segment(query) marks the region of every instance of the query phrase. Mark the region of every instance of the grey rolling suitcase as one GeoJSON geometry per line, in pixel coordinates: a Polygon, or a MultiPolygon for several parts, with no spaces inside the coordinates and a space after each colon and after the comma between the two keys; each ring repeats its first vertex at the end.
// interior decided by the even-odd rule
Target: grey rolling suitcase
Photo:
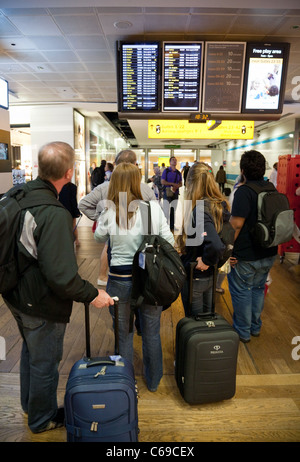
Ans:
{"type": "MultiPolygon", "coordinates": [[[[229,323],[220,315],[215,312],[215,291],[217,268],[215,268],[213,290],[213,304],[211,313],[202,314],[195,317],[185,317],[178,322],[176,330],[176,351],[175,376],[178,388],[185,401],[190,404],[198,404],[214,402],[232,398],[235,394],[236,384],[236,371],[239,341],[239,336],[229,323]]],[[[190,286],[190,303],[192,293],[193,271],[196,264],[191,267],[190,286]]]]}

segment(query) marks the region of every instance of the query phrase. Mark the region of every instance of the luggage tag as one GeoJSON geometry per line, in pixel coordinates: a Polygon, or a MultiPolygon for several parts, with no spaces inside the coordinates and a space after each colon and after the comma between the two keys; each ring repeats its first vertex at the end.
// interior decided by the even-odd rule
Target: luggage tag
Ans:
{"type": "Polygon", "coordinates": [[[145,252],[140,252],[139,255],[139,267],[143,269],[145,269],[145,262],[146,258],[145,256],[145,252]]]}

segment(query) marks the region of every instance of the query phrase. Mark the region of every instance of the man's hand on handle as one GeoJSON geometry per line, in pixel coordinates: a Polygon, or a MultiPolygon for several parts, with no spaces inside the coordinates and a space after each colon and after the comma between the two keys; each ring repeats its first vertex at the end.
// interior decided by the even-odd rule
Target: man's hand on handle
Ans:
{"type": "Polygon", "coordinates": [[[114,304],[114,300],[110,297],[108,293],[101,289],[98,289],[98,295],[95,299],[91,301],[91,305],[95,307],[100,309],[110,305],[112,305],[114,304]]]}

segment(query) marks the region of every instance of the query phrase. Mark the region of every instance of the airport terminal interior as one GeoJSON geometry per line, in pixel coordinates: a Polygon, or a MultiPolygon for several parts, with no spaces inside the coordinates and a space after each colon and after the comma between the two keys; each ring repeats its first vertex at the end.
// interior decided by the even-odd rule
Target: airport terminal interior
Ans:
{"type": "MultiPolygon", "coordinates": [[[[257,150],[266,157],[265,179],[269,179],[278,162],[277,189],[288,197],[295,219],[295,232],[291,241],[281,245],[266,286],[261,335],[239,345],[235,396],[229,400],[201,405],[190,405],[184,401],[177,387],[174,372],[176,325],[185,315],[180,297],[161,315],[161,334],[163,357],[163,377],[157,391],[152,394],[147,388],[143,375],[142,339],[134,332],[134,367],[138,388],[139,442],[300,442],[300,237],[300,197],[295,194],[300,185],[300,8],[299,0],[287,0],[279,6],[270,1],[229,0],[225,4],[217,0],[168,0],[164,2],[140,0],[97,0],[84,2],[79,0],[0,0],[0,197],[13,186],[35,179],[38,173],[38,150],[44,144],[53,141],[63,141],[75,148],[75,167],[72,182],[77,185],[77,203],[91,191],[90,177],[93,163],[99,166],[102,160],[112,164],[120,150],[129,149],[135,151],[143,182],[148,183],[156,167],[169,166],[169,157],[176,156],[178,170],[199,161],[208,162],[215,176],[222,166],[226,173],[226,188],[232,191],[240,171],[240,157],[246,150],[257,150]]],[[[22,342],[15,320],[0,296],[0,442],[67,442],[65,427],[34,435],[29,429],[20,404],[20,357],[22,342]]],[[[65,389],[72,364],[86,354],[83,304],[74,302],[71,319],[66,331],[63,358],[59,367],[58,405],[63,406],[65,389]]],[[[103,244],[96,243],[92,231],[93,221],[83,215],[78,221],[78,245],[74,246],[80,275],[97,286],[103,244]]],[[[91,307],[91,347],[93,356],[108,356],[114,351],[114,332],[108,308],[100,310],[91,307]]],[[[226,276],[222,286],[224,293],[216,293],[216,311],[232,324],[233,308],[226,276]]],[[[184,183],[180,189],[180,202],[184,200],[186,191],[184,183]]]]}

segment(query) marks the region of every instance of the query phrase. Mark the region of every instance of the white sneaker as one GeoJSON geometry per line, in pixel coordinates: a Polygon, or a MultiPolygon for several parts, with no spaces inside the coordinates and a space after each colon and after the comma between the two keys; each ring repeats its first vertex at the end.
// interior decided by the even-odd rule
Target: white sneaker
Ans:
{"type": "Polygon", "coordinates": [[[107,281],[104,281],[100,279],[97,280],[97,285],[102,286],[106,286],[107,285],[107,281]]]}

